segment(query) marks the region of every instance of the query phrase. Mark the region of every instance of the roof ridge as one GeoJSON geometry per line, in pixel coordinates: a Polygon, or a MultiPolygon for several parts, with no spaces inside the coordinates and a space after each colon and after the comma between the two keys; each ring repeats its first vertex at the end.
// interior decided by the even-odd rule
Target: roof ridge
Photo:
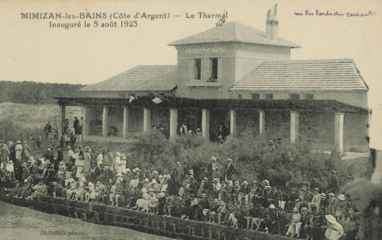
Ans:
{"type": "Polygon", "coordinates": [[[267,38],[266,33],[255,28],[247,25],[238,21],[234,21],[225,23],[221,26],[212,28],[207,30],[184,37],[184,38],[173,41],[168,44],[170,46],[174,46],[192,44],[214,43],[219,42],[236,42],[253,44],[268,45],[280,46],[294,48],[300,48],[301,46],[297,44],[291,42],[279,37],[277,41],[274,41],[267,38]]]}
{"type": "Polygon", "coordinates": [[[290,59],[284,60],[265,60],[262,62],[301,62],[318,61],[348,61],[353,62],[355,61],[351,58],[335,58],[333,59],[298,59],[294,60],[290,59]]]}

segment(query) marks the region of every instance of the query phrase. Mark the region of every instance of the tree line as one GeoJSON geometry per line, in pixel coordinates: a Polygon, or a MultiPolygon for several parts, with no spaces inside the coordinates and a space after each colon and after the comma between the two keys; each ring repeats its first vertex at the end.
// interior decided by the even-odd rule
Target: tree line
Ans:
{"type": "Polygon", "coordinates": [[[21,82],[4,81],[0,81],[0,102],[7,102],[29,104],[53,104],[57,101],[52,97],[68,93],[72,93],[80,90],[84,85],[76,84],[77,85],[69,84],[47,83],[25,81],[21,82]]]}

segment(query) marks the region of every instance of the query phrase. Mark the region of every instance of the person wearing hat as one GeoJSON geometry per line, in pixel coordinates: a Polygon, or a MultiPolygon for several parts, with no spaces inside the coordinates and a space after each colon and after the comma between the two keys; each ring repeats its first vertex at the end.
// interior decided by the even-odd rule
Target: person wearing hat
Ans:
{"type": "Polygon", "coordinates": [[[220,180],[218,178],[214,178],[213,180],[212,187],[212,196],[215,200],[215,198],[219,199],[219,193],[221,189],[221,187],[220,180]]]}
{"type": "Polygon", "coordinates": [[[301,219],[301,215],[296,207],[294,207],[292,211],[293,212],[292,219],[292,220],[288,228],[288,230],[286,234],[285,235],[293,238],[297,233],[296,234],[296,229],[297,223],[299,223],[301,219]]]}
{"type": "Polygon", "coordinates": [[[91,170],[91,160],[92,162],[91,150],[89,146],[86,146],[84,154],[84,163],[83,172],[85,176],[89,174],[90,174],[91,170]]]}
{"type": "Polygon", "coordinates": [[[331,170],[330,173],[329,185],[328,190],[330,192],[334,192],[332,193],[337,194],[339,191],[339,181],[335,170],[331,170]]]}
{"type": "Polygon", "coordinates": [[[345,221],[348,217],[348,212],[347,205],[348,205],[344,194],[340,194],[338,197],[338,205],[336,210],[334,216],[339,222],[341,222],[345,221]]]}
{"type": "Polygon", "coordinates": [[[312,199],[310,203],[308,204],[308,208],[310,212],[312,212],[312,208],[316,208],[317,213],[319,213],[321,200],[321,193],[320,195],[319,190],[318,188],[314,188],[313,190],[313,194],[314,194],[312,199]]]}
{"type": "Polygon", "coordinates": [[[239,181],[235,181],[233,187],[232,191],[232,195],[234,203],[235,204],[239,204],[239,200],[238,197],[239,199],[240,189],[240,185],[239,181]]]}
{"type": "Polygon", "coordinates": [[[233,184],[233,175],[236,174],[237,171],[235,166],[233,164],[233,159],[231,158],[227,158],[226,162],[226,166],[224,168],[223,173],[223,177],[225,182],[230,181],[228,182],[229,186],[232,186],[233,184]]]}
{"type": "Polygon", "coordinates": [[[48,190],[47,186],[43,183],[43,180],[39,180],[38,184],[31,188],[36,190],[27,198],[34,199],[39,195],[40,196],[47,196],[48,194],[48,190]]]}
{"type": "Polygon", "coordinates": [[[121,172],[124,174],[126,173],[127,158],[125,154],[123,154],[121,158],[119,167],[121,172]]]}
{"type": "Polygon", "coordinates": [[[274,152],[276,149],[276,147],[273,140],[270,140],[268,144],[269,148],[269,152],[274,152]]]}
{"type": "Polygon", "coordinates": [[[325,193],[321,193],[321,201],[320,206],[323,213],[328,214],[329,200],[326,195],[325,193]]]}
{"type": "Polygon", "coordinates": [[[22,157],[25,158],[29,158],[31,149],[26,140],[25,142],[24,140],[23,144],[23,148],[22,157]]]}
{"type": "Polygon", "coordinates": [[[143,180],[143,184],[142,188],[149,189],[151,185],[151,184],[148,178],[146,178],[143,180]]]}
{"type": "Polygon", "coordinates": [[[149,212],[153,213],[158,214],[158,200],[157,196],[154,191],[151,191],[152,189],[151,187],[151,190],[149,188],[149,194],[151,198],[150,197],[149,204],[149,212]]]}
{"type": "Polygon", "coordinates": [[[111,152],[109,148],[108,150],[107,148],[106,153],[104,153],[104,165],[109,167],[110,170],[113,171],[115,163],[114,162],[114,156],[112,152],[111,152]]]}
{"type": "Polygon", "coordinates": [[[303,230],[305,234],[310,235],[311,230],[313,223],[313,216],[309,211],[307,207],[302,207],[301,210],[301,216],[300,220],[296,225],[296,235],[298,239],[300,236],[301,230],[303,230]]]}
{"type": "Polygon", "coordinates": [[[200,128],[197,128],[195,133],[197,137],[198,136],[202,136],[202,133],[200,128]]]}
{"type": "Polygon", "coordinates": [[[219,200],[217,199],[215,199],[211,202],[210,207],[208,212],[209,218],[209,223],[213,223],[215,222],[214,220],[217,210],[218,212],[219,204],[219,200]]]}
{"type": "Polygon", "coordinates": [[[265,228],[266,232],[273,233],[277,230],[277,226],[279,221],[279,217],[278,210],[275,206],[274,204],[270,204],[268,208],[267,208],[265,212],[264,223],[265,228]]]}
{"type": "Polygon", "coordinates": [[[190,183],[190,192],[193,192],[191,193],[196,194],[200,186],[200,185],[196,180],[194,177],[194,173],[192,169],[191,168],[189,177],[190,183]]]}
{"type": "Polygon", "coordinates": [[[114,162],[114,171],[118,173],[121,172],[122,172],[120,165],[121,163],[121,155],[118,151],[115,155],[114,162]]]}
{"type": "Polygon", "coordinates": [[[149,212],[149,202],[151,198],[149,194],[148,195],[147,190],[146,188],[142,188],[141,190],[142,194],[142,198],[138,199],[136,202],[136,207],[132,208],[135,209],[143,211],[148,212],[149,212]]]}
{"type": "Polygon", "coordinates": [[[96,162],[97,162],[97,166],[100,166],[103,162],[103,154],[101,149],[99,149],[97,153],[96,162]]]}
{"type": "Polygon", "coordinates": [[[13,180],[17,179],[15,177],[15,169],[14,164],[12,160],[8,161],[8,162],[5,169],[6,169],[6,174],[9,179],[9,180],[13,180]]]}
{"type": "Polygon", "coordinates": [[[196,198],[194,194],[190,194],[189,197],[186,197],[183,211],[182,219],[189,219],[194,220],[197,218],[196,216],[198,208],[198,204],[199,202],[198,198],[196,198]]]}
{"type": "Polygon", "coordinates": [[[174,169],[171,176],[173,177],[174,187],[174,188],[179,189],[181,187],[184,176],[184,171],[183,167],[180,162],[176,162],[174,169]]]}
{"type": "Polygon", "coordinates": [[[120,198],[122,194],[122,192],[121,179],[118,179],[112,187],[111,187],[109,196],[110,198],[111,206],[113,206],[115,204],[116,207],[118,207],[120,198]]]}
{"type": "Polygon", "coordinates": [[[153,178],[150,184],[150,188],[153,188],[153,190],[156,194],[157,193],[160,191],[160,186],[156,180],[157,179],[153,178]]]}
{"type": "Polygon", "coordinates": [[[249,199],[248,195],[250,191],[249,185],[248,181],[243,181],[240,187],[239,193],[238,200],[239,205],[242,205],[242,199],[244,196],[245,204],[246,205],[250,204],[249,203],[249,199]]]}
{"type": "Polygon", "coordinates": [[[328,199],[329,205],[329,214],[334,215],[336,212],[338,205],[338,198],[336,198],[334,193],[332,192],[331,191],[328,195],[329,197],[329,201],[328,199]]]}
{"type": "Polygon", "coordinates": [[[325,215],[325,217],[328,223],[328,228],[325,233],[325,238],[329,240],[339,240],[344,234],[344,230],[341,224],[337,222],[336,218],[334,216],[330,215],[325,215]]]}
{"type": "Polygon", "coordinates": [[[18,180],[14,179],[11,183],[13,187],[11,188],[6,188],[4,187],[5,192],[7,196],[11,196],[16,198],[17,196],[17,194],[20,190],[21,186],[18,180]]]}
{"type": "Polygon", "coordinates": [[[72,178],[71,178],[67,180],[68,184],[67,197],[69,199],[74,199],[74,194],[78,187],[78,183],[72,178]]]}
{"type": "Polygon", "coordinates": [[[213,179],[216,178],[220,179],[220,173],[221,169],[220,165],[217,161],[217,158],[214,156],[211,157],[211,162],[208,166],[209,178],[213,179]]]}
{"type": "Polygon", "coordinates": [[[156,196],[158,200],[158,208],[156,214],[158,215],[162,215],[164,214],[164,210],[166,198],[165,197],[165,193],[161,192],[156,195],[156,196]]]}
{"type": "Polygon", "coordinates": [[[2,168],[6,166],[9,160],[10,152],[10,150],[9,150],[7,145],[5,144],[3,144],[0,149],[0,156],[1,164],[0,168],[2,168]]]}
{"type": "Polygon", "coordinates": [[[15,146],[15,160],[21,161],[22,157],[22,153],[23,149],[22,142],[19,140],[17,140],[15,146]]]}
{"type": "Polygon", "coordinates": [[[299,201],[296,204],[296,206],[299,210],[302,207],[308,207],[307,195],[308,190],[307,186],[303,186],[299,189],[298,193],[298,197],[299,201]]]}
{"type": "Polygon", "coordinates": [[[27,165],[27,162],[23,162],[21,165],[21,179],[23,180],[27,179],[30,175],[30,173],[29,169],[27,165]]]}
{"type": "Polygon", "coordinates": [[[97,181],[95,188],[95,201],[99,203],[99,202],[103,204],[105,203],[105,200],[107,196],[106,193],[107,193],[107,189],[104,184],[100,181],[97,181]]]}
{"type": "Polygon", "coordinates": [[[209,210],[210,206],[206,193],[202,193],[201,196],[201,198],[198,203],[200,211],[199,210],[198,220],[201,221],[207,221],[207,214],[209,210]]]}

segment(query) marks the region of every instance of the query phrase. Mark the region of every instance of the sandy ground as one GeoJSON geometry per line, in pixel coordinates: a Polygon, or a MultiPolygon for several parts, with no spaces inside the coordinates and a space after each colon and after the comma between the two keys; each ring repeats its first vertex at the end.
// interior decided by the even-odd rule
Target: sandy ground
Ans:
{"type": "MultiPolygon", "coordinates": [[[[0,120],[11,118],[23,124],[25,127],[33,128],[37,127],[42,129],[49,120],[53,127],[56,123],[58,126],[60,108],[59,105],[51,104],[40,105],[9,103],[11,102],[4,102],[0,104],[0,120]]],[[[74,117],[78,117],[80,119],[82,116],[82,107],[70,106],[66,108],[66,117],[71,125],[72,125],[74,121],[74,117]]]]}

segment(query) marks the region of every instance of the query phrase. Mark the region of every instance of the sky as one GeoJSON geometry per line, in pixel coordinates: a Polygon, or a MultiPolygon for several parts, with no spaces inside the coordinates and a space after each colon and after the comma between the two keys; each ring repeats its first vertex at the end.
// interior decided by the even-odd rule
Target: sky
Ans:
{"type": "Polygon", "coordinates": [[[382,68],[382,0],[358,1],[332,1],[320,0],[302,1],[298,0],[278,1],[237,0],[233,1],[166,1],[162,0],[152,1],[139,1],[135,0],[125,1],[35,1],[8,1],[0,0],[0,80],[79,84],[92,84],[102,81],[138,65],[175,65],[177,61],[176,49],[166,45],[173,41],[213,28],[218,19],[212,18],[200,18],[198,13],[217,14],[228,13],[227,22],[236,21],[265,32],[266,13],[277,3],[277,18],[279,22],[279,36],[303,47],[299,49],[293,49],[291,56],[292,60],[309,59],[328,59],[353,58],[363,78],[369,86],[369,106],[373,111],[370,130],[371,147],[382,150],[382,85],[379,73],[382,68]],[[74,19],[22,19],[22,13],[51,13],[80,16],[74,19]],[[80,19],[81,13],[95,13],[106,13],[107,19],[80,19]],[[170,16],[165,19],[134,18],[135,13],[146,14],[165,14],[170,16]],[[50,28],[50,24],[81,22],[81,27],[66,28],[50,28]],[[332,13],[332,16],[317,15],[316,11],[323,13],[332,13]],[[101,23],[114,25],[112,27],[102,27],[101,23]],[[119,19],[119,16],[130,15],[130,19],[125,18],[119,19]],[[127,20],[129,27],[120,27],[127,20]],[[368,16],[348,16],[356,13],[368,16]],[[336,12],[344,16],[333,16],[336,12]],[[118,17],[110,20],[110,15],[118,17]],[[89,27],[83,26],[86,20],[89,27]],[[193,14],[196,18],[187,18],[193,14]],[[94,21],[98,21],[97,28],[94,21]]]}

